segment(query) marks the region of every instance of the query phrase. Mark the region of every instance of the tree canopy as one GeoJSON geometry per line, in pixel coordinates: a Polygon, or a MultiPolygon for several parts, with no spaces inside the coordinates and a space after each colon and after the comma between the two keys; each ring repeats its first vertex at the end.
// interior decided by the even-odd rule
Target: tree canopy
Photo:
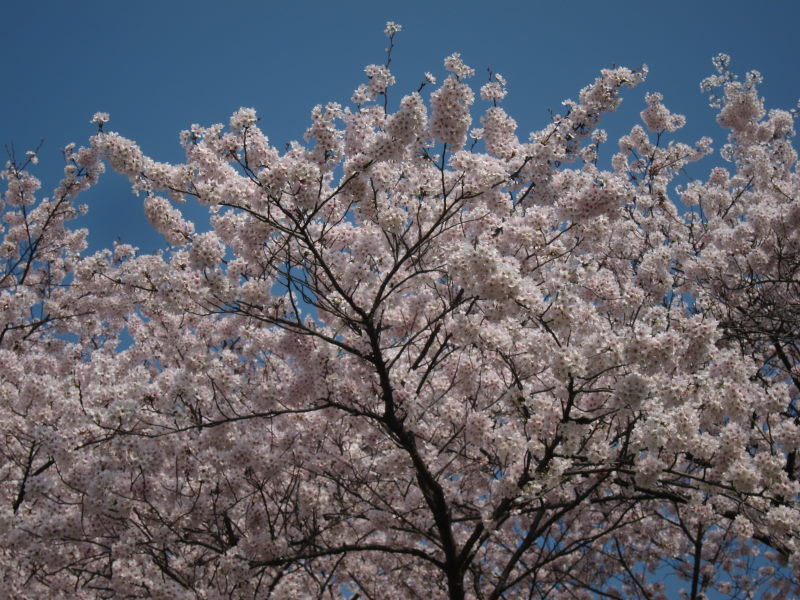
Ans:
{"type": "MultiPolygon", "coordinates": [[[[85,147],[67,146],[63,180],[50,197],[39,199],[35,151],[5,167],[0,283],[0,559],[4,592],[14,598],[414,598],[485,599],[666,598],[663,574],[677,573],[693,600],[717,591],[738,598],[787,598],[800,592],[799,387],[800,188],[792,111],[765,109],[756,72],[737,78],[722,54],[703,86],[730,136],[721,151],[729,166],[714,168],[703,181],[682,179],[683,167],[712,153],[711,140],[678,141],[685,119],[667,109],[660,94],[648,94],[641,118],[617,143],[608,170],[598,161],[608,137],[598,124],[646,74],[646,69],[607,69],[525,142],[502,106],[507,81],[496,73],[476,91],[469,83],[475,72],[455,54],[446,58],[443,82],[430,75],[390,111],[391,65],[369,65],[349,107],[334,103],[315,107],[304,140],[279,151],[259,128],[255,109],[242,108],[223,124],[182,132],[186,163],[170,165],[146,157],[135,142],[109,130],[109,115],[96,113],[97,132],[85,147]],[[96,183],[107,166],[128,177],[166,248],[150,255],[123,243],[96,253],[86,253],[86,231],[72,227],[80,194],[96,183]],[[208,206],[209,221],[198,227],[180,211],[186,202],[208,206]],[[485,105],[476,128],[471,114],[485,105]]],[[[389,48],[400,26],[388,23],[389,48]]]]}

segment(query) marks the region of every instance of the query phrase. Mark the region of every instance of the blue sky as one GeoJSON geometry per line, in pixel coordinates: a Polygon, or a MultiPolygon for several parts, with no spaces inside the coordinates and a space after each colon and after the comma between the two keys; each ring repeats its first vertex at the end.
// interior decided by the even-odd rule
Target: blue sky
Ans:
{"type": "MultiPolygon", "coordinates": [[[[399,83],[392,89],[394,101],[417,87],[425,71],[442,76],[442,58],[457,50],[478,73],[473,83],[483,83],[487,67],[507,77],[510,93],[503,105],[518,122],[521,136],[546,125],[549,107],[558,110],[563,99],[574,96],[606,66],[648,64],[651,72],[645,85],[627,93],[622,109],[605,123],[612,143],[636,121],[645,91],[661,91],[670,109],[687,115],[689,126],[678,136],[689,141],[708,134],[720,145],[723,137],[697,84],[711,72],[710,58],[721,51],[731,54],[736,72],[757,68],[767,78],[762,89],[770,107],[792,108],[800,97],[800,37],[795,29],[800,19],[800,2],[772,0],[757,3],[740,0],[671,2],[462,0],[446,2],[296,1],[292,2],[183,0],[119,2],[89,0],[71,3],[42,0],[36,3],[10,2],[4,8],[0,32],[6,84],[0,98],[0,143],[13,144],[19,156],[45,138],[37,173],[48,192],[61,173],[60,149],[71,141],[83,144],[95,129],[88,122],[95,111],[111,112],[110,128],[139,142],[145,153],[158,160],[179,161],[183,157],[177,134],[194,123],[206,125],[224,121],[242,105],[258,109],[262,128],[276,145],[302,138],[312,106],[329,101],[348,102],[353,89],[365,80],[363,66],[384,61],[384,23],[391,19],[403,25],[391,63],[399,83]]],[[[90,228],[91,248],[107,247],[118,237],[152,251],[162,243],[143,218],[140,200],[130,195],[125,179],[112,174],[82,200],[90,205],[90,215],[81,222],[90,228]]]]}

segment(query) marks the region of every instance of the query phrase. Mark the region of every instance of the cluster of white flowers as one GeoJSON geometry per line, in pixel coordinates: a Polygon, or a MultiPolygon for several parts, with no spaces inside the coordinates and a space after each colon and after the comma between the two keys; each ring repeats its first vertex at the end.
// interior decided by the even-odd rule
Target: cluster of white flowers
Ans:
{"type": "Polygon", "coordinates": [[[469,293],[488,299],[498,299],[513,298],[520,283],[520,277],[518,261],[512,257],[499,255],[496,249],[487,245],[479,245],[475,248],[467,247],[454,255],[450,262],[450,272],[452,277],[469,293]]]}
{"type": "Polygon", "coordinates": [[[427,124],[427,113],[425,105],[421,97],[418,93],[414,93],[406,96],[401,101],[401,107],[399,111],[391,116],[388,120],[386,129],[388,134],[395,140],[397,145],[406,146],[422,135],[427,124]]]}
{"type": "Polygon", "coordinates": [[[36,203],[35,193],[42,186],[39,180],[26,172],[11,173],[7,171],[2,174],[2,178],[8,181],[7,188],[4,196],[6,204],[13,207],[31,206],[36,203]]]}
{"type": "Polygon", "coordinates": [[[151,195],[145,198],[144,203],[145,215],[156,230],[160,232],[170,244],[178,246],[186,244],[194,232],[194,226],[191,222],[184,220],[180,211],[175,208],[163,197],[151,195]]]}
{"type": "Polygon", "coordinates": [[[470,109],[474,100],[474,94],[471,88],[450,75],[442,85],[431,96],[431,134],[440,141],[447,144],[455,149],[460,149],[467,140],[467,132],[471,123],[470,109]]]}
{"type": "Polygon", "coordinates": [[[615,393],[617,397],[623,405],[635,409],[639,408],[640,404],[649,395],[649,384],[647,378],[637,373],[631,373],[618,381],[615,387],[615,393]]]}
{"type": "Polygon", "coordinates": [[[110,121],[110,117],[109,113],[103,112],[96,112],[93,116],[90,122],[99,126],[101,126],[110,121]]]}
{"type": "Polygon", "coordinates": [[[396,23],[392,21],[388,21],[385,26],[384,33],[389,37],[393,36],[396,33],[402,31],[402,25],[396,23]]]}
{"type": "Polygon", "coordinates": [[[499,74],[494,74],[494,80],[481,86],[480,95],[483,100],[498,102],[503,100],[507,94],[505,78],[499,74]]]}
{"type": "Polygon", "coordinates": [[[445,68],[456,75],[460,79],[465,79],[474,76],[475,72],[472,68],[465,64],[461,58],[460,53],[453,53],[445,59],[444,64],[445,68]]]}
{"type": "Polygon", "coordinates": [[[615,209],[620,208],[632,195],[629,184],[622,178],[612,173],[603,173],[596,171],[587,170],[582,172],[564,171],[560,172],[553,177],[551,185],[561,207],[562,213],[566,219],[579,222],[608,213],[613,213],[615,209]]]}
{"type": "Polygon", "coordinates": [[[101,151],[104,157],[113,169],[130,177],[138,177],[142,172],[144,165],[144,156],[136,143],[115,133],[111,133],[100,133],[92,139],[93,145],[101,151]]]}
{"type": "Polygon", "coordinates": [[[500,107],[490,107],[480,120],[482,125],[479,136],[484,141],[487,151],[491,154],[506,159],[510,159],[521,154],[521,145],[515,133],[517,126],[516,121],[512,118],[500,107]]]}
{"type": "Polygon", "coordinates": [[[242,107],[232,115],[229,122],[231,130],[235,132],[239,132],[244,129],[255,125],[258,120],[255,108],[250,108],[242,107]]]}
{"type": "Polygon", "coordinates": [[[352,99],[356,104],[361,104],[366,102],[375,100],[379,95],[385,93],[389,86],[393,85],[396,81],[394,77],[387,66],[374,64],[366,66],[364,70],[369,79],[369,83],[360,85],[353,94],[352,99]]]}
{"type": "Polygon", "coordinates": [[[739,131],[746,129],[748,125],[752,124],[763,117],[764,113],[763,105],[759,98],[754,90],[743,90],[739,86],[731,85],[726,88],[726,94],[730,96],[730,100],[725,105],[718,115],[718,123],[724,127],[739,131]]]}
{"type": "Polygon", "coordinates": [[[649,93],[644,97],[649,107],[640,113],[642,120],[651,131],[657,132],[668,131],[672,132],[682,128],[685,124],[686,120],[684,116],[671,113],[662,102],[664,96],[659,93],[649,93]]]}
{"type": "Polygon", "coordinates": [[[304,137],[307,142],[313,139],[316,143],[314,150],[318,162],[324,163],[325,161],[338,158],[342,149],[342,136],[335,124],[335,119],[342,117],[342,107],[337,103],[330,103],[323,108],[320,104],[315,106],[311,113],[312,125],[307,129],[304,137]]]}
{"type": "Polygon", "coordinates": [[[201,269],[214,267],[218,265],[224,256],[224,248],[215,232],[208,232],[200,234],[194,235],[191,240],[191,246],[189,256],[193,266],[201,269]]]}

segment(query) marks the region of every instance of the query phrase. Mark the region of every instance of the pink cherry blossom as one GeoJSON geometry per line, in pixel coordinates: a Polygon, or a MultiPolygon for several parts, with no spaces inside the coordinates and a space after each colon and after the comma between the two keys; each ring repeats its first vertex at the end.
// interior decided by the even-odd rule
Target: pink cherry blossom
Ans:
{"type": "Polygon", "coordinates": [[[5,166],[0,247],[0,557],[4,596],[16,598],[667,598],[662,573],[686,579],[687,597],[800,595],[799,366],[800,183],[794,141],[794,112],[766,109],[757,72],[737,79],[724,55],[715,59],[716,73],[702,83],[730,136],[721,151],[729,164],[687,184],[682,169],[712,152],[710,139],[680,141],[684,118],[669,111],[661,94],[649,93],[637,124],[604,156],[608,134],[597,127],[621,102],[624,89],[643,82],[647,69],[606,69],[539,130],[520,139],[516,121],[498,105],[512,89],[496,74],[476,92],[466,81],[475,74],[458,53],[447,57],[441,84],[389,100],[391,50],[401,26],[389,21],[386,64],[369,66],[350,107],[331,102],[314,108],[303,140],[278,150],[260,128],[256,109],[240,108],[225,125],[194,126],[180,135],[187,157],[183,164],[157,163],[133,141],[106,129],[109,115],[97,112],[88,147],[67,146],[63,179],[49,197],[40,199],[33,152],[5,166]],[[148,255],[125,243],[89,254],[86,234],[69,223],[83,210],[77,196],[97,182],[106,167],[127,177],[166,248],[148,255]],[[208,222],[190,222],[178,206],[189,201],[208,208],[208,222]]]}

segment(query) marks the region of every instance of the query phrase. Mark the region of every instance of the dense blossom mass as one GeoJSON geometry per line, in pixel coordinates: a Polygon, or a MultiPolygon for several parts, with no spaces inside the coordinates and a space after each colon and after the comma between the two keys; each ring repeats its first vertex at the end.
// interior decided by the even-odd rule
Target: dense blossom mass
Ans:
{"type": "MultiPolygon", "coordinates": [[[[667,578],[682,580],[686,598],[698,599],[717,591],[738,598],[796,598],[800,561],[800,365],[800,196],[792,112],[765,109],[756,72],[737,79],[723,55],[703,86],[729,135],[721,154],[728,162],[700,181],[683,178],[684,165],[712,153],[711,140],[677,142],[684,118],[669,111],[661,94],[649,93],[638,124],[620,139],[606,170],[598,159],[608,135],[597,127],[604,113],[617,109],[624,89],[643,82],[647,70],[606,69],[541,130],[522,140],[503,106],[507,80],[495,74],[475,92],[469,81],[475,72],[453,53],[440,83],[428,72],[419,90],[390,103],[391,64],[370,65],[350,107],[334,103],[316,107],[304,140],[278,151],[259,128],[255,109],[242,108],[224,125],[193,126],[181,135],[187,162],[175,165],[153,161],[132,141],[109,130],[109,115],[98,112],[89,146],[66,148],[64,178],[51,196],[37,200],[36,153],[6,164],[0,254],[0,596],[12,598],[240,598],[665,599],[667,578]],[[82,209],[76,198],[98,181],[106,165],[126,176],[144,200],[144,213],[169,247],[149,255],[123,243],[93,254],[86,252],[86,231],[69,226],[82,209]],[[186,201],[208,206],[209,223],[194,224],[180,210],[186,201]]],[[[388,23],[389,57],[400,25],[388,23]]]]}

